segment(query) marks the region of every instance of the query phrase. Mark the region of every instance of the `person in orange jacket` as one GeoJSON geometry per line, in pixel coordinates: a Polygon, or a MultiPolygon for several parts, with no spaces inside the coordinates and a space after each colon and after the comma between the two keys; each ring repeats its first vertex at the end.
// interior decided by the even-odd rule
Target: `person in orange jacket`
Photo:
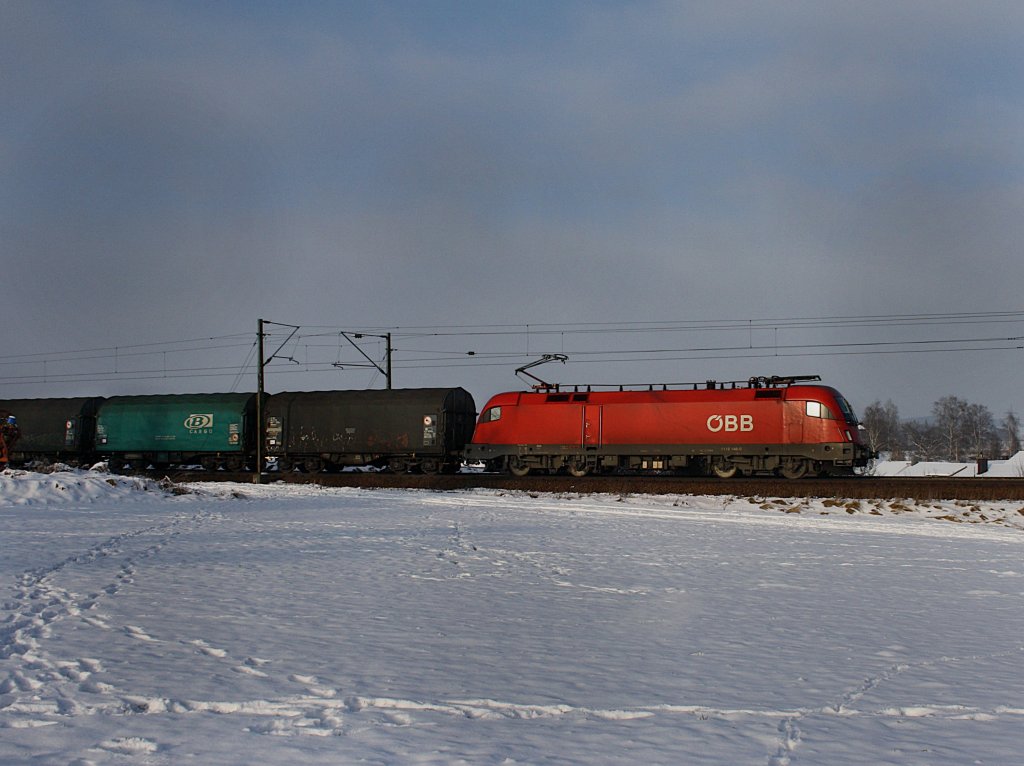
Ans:
{"type": "Polygon", "coordinates": [[[6,411],[0,411],[0,471],[5,470],[8,465],[10,451],[20,435],[20,430],[18,427],[16,417],[12,414],[6,411]]]}

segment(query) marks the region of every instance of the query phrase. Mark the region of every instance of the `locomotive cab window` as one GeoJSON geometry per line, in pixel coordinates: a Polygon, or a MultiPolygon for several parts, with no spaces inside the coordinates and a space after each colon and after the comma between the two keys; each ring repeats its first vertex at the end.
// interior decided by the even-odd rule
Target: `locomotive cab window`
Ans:
{"type": "Polygon", "coordinates": [[[806,401],[806,414],[810,417],[828,419],[835,419],[828,407],[817,401],[806,401]]]}
{"type": "Polygon", "coordinates": [[[841,396],[837,396],[837,402],[847,422],[851,424],[856,424],[859,422],[854,411],[845,398],[841,396]]]}
{"type": "Polygon", "coordinates": [[[487,409],[482,415],[480,419],[481,423],[493,422],[501,419],[501,406],[496,406],[487,409]]]}

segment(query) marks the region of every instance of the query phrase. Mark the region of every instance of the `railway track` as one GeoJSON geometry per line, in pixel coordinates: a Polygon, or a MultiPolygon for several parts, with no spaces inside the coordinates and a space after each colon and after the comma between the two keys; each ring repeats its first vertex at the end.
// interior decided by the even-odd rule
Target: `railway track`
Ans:
{"type": "MultiPolygon", "coordinates": [[[[451,475],[430,475],[344,472],[311,474],[293,473],[269,473],[262,476],[263,482],[309,483],[332,487],[395,488],[447,491],[476,488],[561,493],[741,495],[765,497],[801,497],[879,499],[904,498],[917,500],[1024,501],[1024,478],[961,479],[953,478],[884,478],[864,477],[805,479],[795,481],[769,477],[751,477],[727,480],[698,477],[620,475],[577,478],[565,476],[531,476],[520,478],[495,474],[471,473],[451,475]]],[[[251,473],[237,473],[192,471],[159,474],[177,482],[218,481],[254,482],[257,478],[251,473]]]]}

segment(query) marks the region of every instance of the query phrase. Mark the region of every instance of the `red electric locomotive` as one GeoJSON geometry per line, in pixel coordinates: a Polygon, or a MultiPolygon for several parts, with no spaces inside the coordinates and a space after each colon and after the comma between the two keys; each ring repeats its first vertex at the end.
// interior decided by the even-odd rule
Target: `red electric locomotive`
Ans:
{"type": "Polygon", "coordinates": [[[681,390],[664,387],[641,390],[567,390],[545,384],[534,387],[536,391],[501,393],[491,398],[481,413],[471,444],[466,447],[467,460],[482,460],[491,468],[522,476],[533,470],[566,471],[575,476],[617,469],[640,470],[681,470],[727,478],[738,474],[774,472],[795,480],[810,473],[847,473],[866,464],[872,452],[863,440],[854,412],[841,394],[831,387],[808,384],[819,376],[755,378],[739,383],[709,382],[681,390]]]}

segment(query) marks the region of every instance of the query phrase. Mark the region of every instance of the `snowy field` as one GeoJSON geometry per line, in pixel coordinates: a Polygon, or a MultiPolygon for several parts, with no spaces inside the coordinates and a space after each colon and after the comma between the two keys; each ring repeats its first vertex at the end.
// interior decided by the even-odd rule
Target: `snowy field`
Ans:
{"type": "Polygon", "coordinates": [[[1020,503],[912,503],[726,497],[560,496],[517,493],[330,490],[306,486],[193,486],[191,494],[171,494],[152,484],[94,473],[38,474],[14,471],[0,477],[0,764],[574,764],[943,765],[1024,763],[1024,517],[1020,503]]]}

